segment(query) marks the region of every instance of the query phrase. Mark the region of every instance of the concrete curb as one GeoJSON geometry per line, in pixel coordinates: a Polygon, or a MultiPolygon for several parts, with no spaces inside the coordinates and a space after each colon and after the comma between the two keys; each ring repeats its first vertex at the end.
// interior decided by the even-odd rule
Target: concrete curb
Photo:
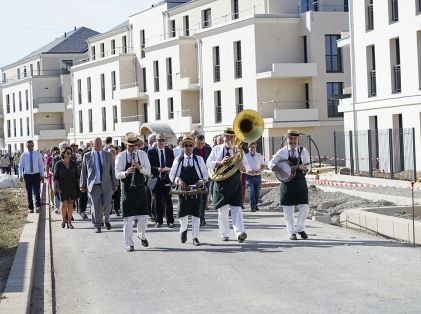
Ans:
{"type": "MultiPolygon", "coordinates": [[[[40,219],[41,215],[34,213],[32,214],[28,214],[27,221],[23,229],[18,246],[3,294],[4,298],[0,304],[0,312],[9,313],[29,313],[31,302],[31,297],[35,268],[38,234],[40,219]]],[[[48,206],[42,206],[42,210],[48,210],[48,206]]],[[[42,189],[45,189],[45,184],[42,184],[42,189]]],[[[42,190],[40,195],[43,195],[42,190]]]]}

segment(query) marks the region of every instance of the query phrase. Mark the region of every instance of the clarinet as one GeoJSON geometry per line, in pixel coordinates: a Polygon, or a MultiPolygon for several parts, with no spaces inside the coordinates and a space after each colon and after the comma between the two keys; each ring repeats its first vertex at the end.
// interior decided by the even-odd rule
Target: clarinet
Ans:
{"type": "MultiPolygon", "coordinates": [[[[131,178],[131,183],[129,188],[136,188],[135,179],[136,168],[135,171],[132,173],[131,178]]],[[[132,154],[131,152],[132,162],[132,167],[134,162],[135,162],[135,157],[137,155],[133,152],[132,154]]]]}

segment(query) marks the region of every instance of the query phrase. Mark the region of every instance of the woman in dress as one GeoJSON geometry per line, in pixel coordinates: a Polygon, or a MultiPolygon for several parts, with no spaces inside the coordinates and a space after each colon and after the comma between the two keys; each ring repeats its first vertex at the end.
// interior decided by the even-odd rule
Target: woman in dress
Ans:
{"type": "Polygon", "coordinates": [[[71,222],[74,200],[78,199],[79,191],[79,177],[80,177],[78,169],[76,162],[71,160],[72,150],[69,146],[61,149],[60,153],[62,158],[63,159],[56,163],[54,171],[54,189],[58,192],[60,199],[62,203],[61,211],[62,215],[62,223],[61,225],[63,229],[67,223],[67,228],[74,228],[71,222]]]}

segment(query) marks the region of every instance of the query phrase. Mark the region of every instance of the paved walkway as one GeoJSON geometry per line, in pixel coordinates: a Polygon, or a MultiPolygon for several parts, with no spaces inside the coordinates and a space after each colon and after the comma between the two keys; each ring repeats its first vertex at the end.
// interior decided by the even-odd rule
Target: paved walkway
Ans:
{"type": "Polygon", "coordinates": [[[113,230],[94,235],[90,222],[74,221],[75,230],[61,229],[58,215],[53,214],[52,234],[57,313],[259,313],[386,313],[419,313],[421,306],[421,267],[421,249],[358,232],[310,221],[308,231],[311,239],[291,242],[288,238],[281,213],[264,211],[244,214],[249,239],[241,245],[237,241],[221,242],[217,231],[216,212],[212,211],[208,214],[208,225],[201,230],[200,240],[204,245],[200,247],[192,246],[190,232],[187,244],[181,244],[177,230],[165,228],[148,230],[148,239],[151,245],[148,249],[142,248],[137,238],[135,252],[129,253],[124,250],[121,219],[113,218],[113,230]]]}

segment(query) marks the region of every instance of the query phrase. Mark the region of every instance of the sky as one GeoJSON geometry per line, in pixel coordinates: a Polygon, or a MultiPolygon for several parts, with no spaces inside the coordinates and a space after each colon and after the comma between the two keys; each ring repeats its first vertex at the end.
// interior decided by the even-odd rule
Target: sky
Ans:
{"type": "Polygon", "coordinates": [[[131,15],[150,7],[151,5],[161,0],[72,0],[68,1],[56,0],[7,0],[5,1],[0,1],[0,43],[1,47],[0,60],[0,68],[19,60],[20,59],[53,40],[61,36],[66,32],[73,30],[75,26],[80,27],[84,26],[102,33],[123,22],[131,15]]]}

